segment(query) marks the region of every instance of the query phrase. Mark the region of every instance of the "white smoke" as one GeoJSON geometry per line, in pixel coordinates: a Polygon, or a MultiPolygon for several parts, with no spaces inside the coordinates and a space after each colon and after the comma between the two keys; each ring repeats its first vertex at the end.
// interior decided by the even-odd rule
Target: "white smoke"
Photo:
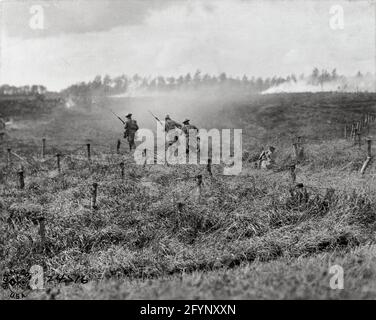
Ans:
{"type": "Polygon", "coordinates": [[[261,93],[264,94],[282,93],[305,92],[375,92],[376,88],[375,77],[369,73],[364,76],[358,77],[340,77],[335,80],[325,82],[321,85],[319,84],[315,85],[310,83],[308,79],[299,80],[295,82],[293,81],[287,81],[277,86],[271,87],[261,93]]]}
{"type": "Polygon", "coordinates": [[[73,107],[75,107],[76,104],[75,103],[72,98],[73,97],[68,97],[65,102],[65,107],[69,109],[73,107]]]}

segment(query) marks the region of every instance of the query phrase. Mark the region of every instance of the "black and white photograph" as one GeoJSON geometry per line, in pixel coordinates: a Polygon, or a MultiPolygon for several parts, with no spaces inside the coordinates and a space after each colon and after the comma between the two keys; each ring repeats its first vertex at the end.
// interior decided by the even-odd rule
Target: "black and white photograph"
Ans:
{"type": "Polygon", "coordinates": [[[349,1],[311,0],[1,0],[0,8],[0,300],[105,300],[138,301],[136,306],[128,305],[133,318],[162,318],[231,316],[240,320],[240,302],[254,300],[376,300],[376,292],[376,2],[369,0],[349,1]]]}

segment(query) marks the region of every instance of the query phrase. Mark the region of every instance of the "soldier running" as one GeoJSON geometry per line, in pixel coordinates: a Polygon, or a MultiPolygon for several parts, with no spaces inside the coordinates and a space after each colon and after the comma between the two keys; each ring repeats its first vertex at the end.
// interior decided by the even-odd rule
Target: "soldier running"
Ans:
{"type": "Polygon", "coordinates": [[[166,115],[165,120],[165,128],[167,145],[170,146],[178,141],[178,136],[180,135],[179,130],[180,129],[181,130],[183,126],[179,123],[171,119],[169,115],[166,115]]]}
{"type": "Polygon", "coordinates": [[[126,117],[127,119],[125,123],[124,132],[124,136],[125,140],[126,138],[128,139],[130,151],[131,151],[133,147],[136,149],[135,140],[134,142],[136,132],[139,128],[137,124],[137,121],[132,119],[132,114],[129,113],[126,117]]]}
{"type": "Polygon", "coordinates": [[[186,119],[183,121],[183,125],[182,130],[184,133],[186,137],[186,152],[188,155],[190,147],[189,140],[189,132],[190,130],[194,131],[196,136],[197,142],[197,149],[199,152],[199,145],[200,139],[198,135],[198,133],[199,129],[195,126],[190,124],[190,120],[188,119],[186,119]]]}

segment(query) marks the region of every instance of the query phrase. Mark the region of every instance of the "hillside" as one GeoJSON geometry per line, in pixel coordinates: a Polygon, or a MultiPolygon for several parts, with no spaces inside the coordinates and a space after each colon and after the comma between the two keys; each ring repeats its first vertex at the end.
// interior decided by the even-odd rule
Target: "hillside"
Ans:
{"type": "MultiPolygon", "coordinates": [[[[343,137],[343,127],[369,113],[376,113],[376,94],[302,93],[232,97],[228,96],[144,98],[140,100],[107,100],[99,102],[92,112],[60,108],[36,120],[21,120],[15,123],[2,145],[0,185],[0,233],[0,270],[27,268],[34,264],[43,266],[45,275],[84,275],[90,280],[86,285],[46,283],[47,292],[32,292],[28,298],[46,299],[87,298],[135,299],[144,298],[198,298],[202,299],[251,298],[376,298],[376,288],[371,280],[376,276],[375,262],[376,198],[375,170],[373,162],[363,176],[358,173],[367,155],[364,135],[361,148],[343,137]],[[240,176],[223,176],[221,165],[213,165],[213,177],[209,176],[205,165],[186,166],[137,165],[123,143],[120,155],[116,153],[116,143],[123,133],[121,123],[107,110],[110,106],[117,113],[133,112],[141,127],[153,128],[153,120],[147,112],[148,108],[162,117],[167,112],[177,119],[188,117],[200,127],[243,128],[243,151],[246,159],[240,176]],[[304,158],[297,166],[295,183],[302,183],[307,190],[303,199],[285,166],[293,163],[292,139],[303,136],[304,158]],[[253,163],[261,148],[268,144],[275,145],[277,152],[277,170],[257,170],[253,163]],[[329,286],[329,265],[340,264],[345,272],[345,290],[332,290],[329,286]],[[91,206],[91,189],[93,183],[98,183],[98,195],[95,210],[91,206]],[[20,164],[24,166],[25,188],[19,189],[17,173],[20,164]],[[42,137],[47,137],[46,160],[40,159],[42,137]],[[197,197],[197,174],[203,174],[202,195],[197,197]],[[40,231],[41,217],[45,218],[45,244],[41,243],[40,231]],[[12,155],[12,166],[7,166],[7,147],[24,160],[12,155]],[[87,160],[86,143],[91,143],[91,161],[87,160]],[[55,154],[62,153],[59,174],[55,154]],[[125,164],[124,179],[121,175],[120,162],[125,164]]],[[[8,293],[0,288],[0,298],[8,298],[8,293]]],[[[370,128],[369,136],[375,135],[375,121],[370,128]]]]}

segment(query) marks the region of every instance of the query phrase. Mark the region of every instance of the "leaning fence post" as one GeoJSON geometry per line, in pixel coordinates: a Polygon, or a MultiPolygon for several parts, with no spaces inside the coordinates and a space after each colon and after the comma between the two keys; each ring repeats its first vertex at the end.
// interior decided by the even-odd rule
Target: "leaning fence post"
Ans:
{"type": "Polygon", "coordinates": [[[212,159],[210,158],[208,158],[207,169],[208,172],[211,177],[212,175],[212,166],[211,168],[212,164],[212,159]]]}
{"type": "Polygon", "coordinates": [[[61,156],[58,152],[56,155],[57,159],[57,163],[58,173],[61,173],[60,157],[61,156]]]}
{"type": "Polygon", "coordinates": [[[367,158],[364,163],[360,171],[361,174],[363,175],[366,169],[372,158],[371,153],[371,144],[372,140],[368,138],[367,141],[367,158]]]}
{"type": "Polygon", "coordinates": [[[198,175],[197,178],[197,201],[199,202],[201,201],[202,185],[202,175],[198,175]]]}
{"type": "Polygon", "coordinates": [[[361,148],[361,133],[359,132],[357,132],[357,143],[359,148],[361,148]]]}
{"type": "Polygon", "coordinates": [[[368,157],[371,157],[371,148],[372,140],[369,138],[367,138],[367,153],[368,157]]]}
{"type": "Polygon", "coordinates": [[[296,173],[295,171],[296,167],[295,165],[291,165],[290,168],[290,174],[293,185],[294,184],[296,180],[296,173]]]}
{"type": "Polygon", "coordinates": [[[19,187],[20,189],[24,189],[25,185],[24,180],[24,173],[22,165],[19,171],[18,170],[19,182],[19,187]]]}
{"type": "Polygon", "coordinates": [[[145,157],[145,160],[142,167],[145,168],[146,167],[147,159],[147,149],[145,148],[142,153],[142,156],[145,157]]]}
{"type": "Polygon", "coordinates": [[[46,244],[45,237],[45,217],[40,217],[39,220],[39,234],[41,238],[41,245],[44,250],[45,247],[45,242],[46,244]]]}
{"type": "Polygon", "coordinates": [[[46,140],[44,137],[42,140],[42,149],[41,156],[43,160],[45,158],[46,144],[46,140]]]}
{"type": "Polygon", "coordinates": [[[92,209],[96,209],[97,207],[96,200],[97,202],[97,191],[98,185],[97,183],[93,183],[92,185],[91,196],[92,194],[91,205],[92,209]]]}
{"type": "Polygon", "coordinates": [[[184,207],[184,203],[180,202],[178,202],[177,205],[177,209],[179,213],[181,213],[184,207]]]}
{"type": "Polygon", "coordinates": [[[298,160],[298,147],[297,143],[293,143],[293,146],[295,155],[295,159],[298,160]]]}
{"type": "Polygon", "coordinates": [[[117,141],[117,149],[116,147],[117,151],[117,155],[118,154],[120,153],[121,141],[119,138],[117,141]]]}
{"type": "Polygon", "coordinates": [[[90,163],[91,160],[91,147],[89,143],[87,145],[87,158],[90,163]]]}
{"type": "Polygon", "coordinates": [[[7,165],[8,167],[11,166],[11,148],[7,148],[7,165]]]}
{"type": "Polygon", "coordinates": [[[122,162],[120,163],[121,173],[121,178],[124,179],[124,172],[125,166],[124,162],[122,162]]]}

